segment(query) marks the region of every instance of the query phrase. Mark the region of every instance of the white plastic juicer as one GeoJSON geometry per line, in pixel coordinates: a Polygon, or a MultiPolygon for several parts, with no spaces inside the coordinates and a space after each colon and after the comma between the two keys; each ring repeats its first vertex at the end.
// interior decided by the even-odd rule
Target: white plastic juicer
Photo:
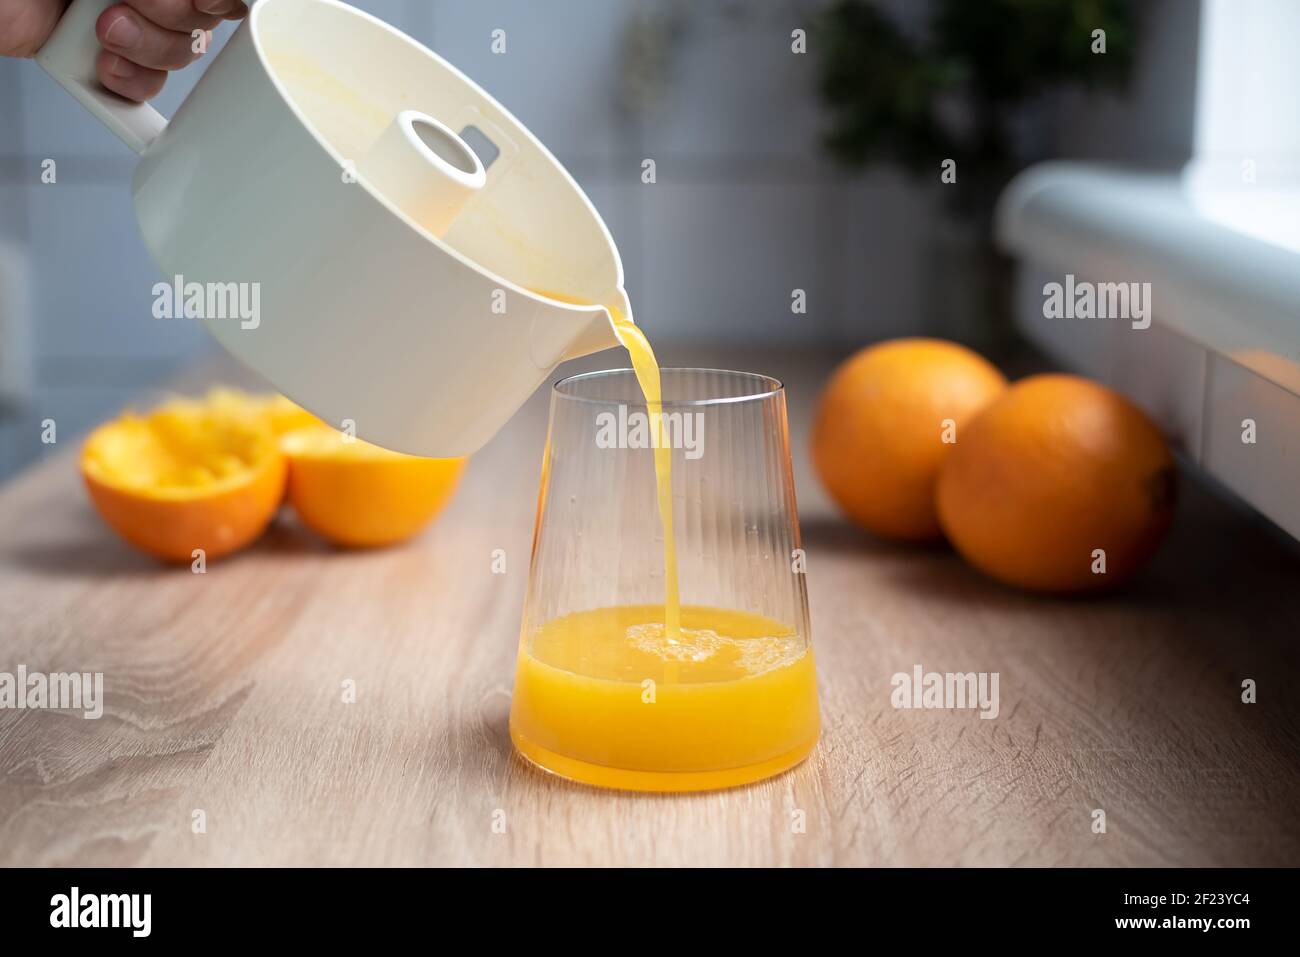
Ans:
{"type": "Polygon", "coordinates": [[[200,320],[228,351],[298,403],[337,427],[349,419],[363,439],[400,451],[437,458],[469,454],[485,444],[561,361],[617,345],[607,305],[630,317],[621,263],[610,234],[586,196],[550,152],[501,105],[453,66],[384,22],[335,0],[259,0],[171,120],[105,91],[95,78],[95,20],[114,0],[74,0],[37,62],[141,157],[133,179],[134,208],[147,246],[164,277],[203,284],[255,283],[260,312],[255,323],[232,317],[200,320]],[[596,305],[560,303],[542,292],[596,305]]]}

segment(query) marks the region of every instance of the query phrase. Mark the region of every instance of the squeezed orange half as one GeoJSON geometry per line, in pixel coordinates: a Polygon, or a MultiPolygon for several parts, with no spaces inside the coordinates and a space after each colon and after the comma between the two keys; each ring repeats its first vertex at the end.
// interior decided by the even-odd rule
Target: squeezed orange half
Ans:
{"type": "Polygon", "coordinates": [[[166,403],[144,416],[128,413],[95,429],[83,445],[79,465],[92,502],[107,524],[131,544],[165,561],[190,562],[199,548],[208,559],[227,554],[253,541],[273,518],[283,495],[287,467],[271,427],[259,418],[212,406],[201,400],[178,399],[166,403]]]}
{"type": "Polygon", "coordinates": [[[462,458],[440,459],[418,457],[384,449],[322,424],[292,431],[281,437],[280,444],[289,460],[288,501],[305,525],[334,544],[351,547],[369,547],[393,544],[413,536],[446,506],[458,484],[466,461],[462,458]]]}

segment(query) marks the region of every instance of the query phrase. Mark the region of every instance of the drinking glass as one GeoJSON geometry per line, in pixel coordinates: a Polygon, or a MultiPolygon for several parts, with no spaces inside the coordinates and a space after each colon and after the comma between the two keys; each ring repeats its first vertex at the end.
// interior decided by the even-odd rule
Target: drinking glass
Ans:
{"type": "Polygon", "coordinates": [[[567,377],[553,389],[510,723],[511,740],[527,760],[562,777],[598,786],[655,791],[701,790],[748,783],[782,772],[806,758],[819,734],[818,704],[783,385],[763,375],[707,369],[662,368],[662,429],[657,431],[632,370],[614,370],[567,377]],[[681,602],[679,630],[666,620],[664,531],[658,505],[653,443],[656,434],[671,446],[672,507],[681,602]]]}

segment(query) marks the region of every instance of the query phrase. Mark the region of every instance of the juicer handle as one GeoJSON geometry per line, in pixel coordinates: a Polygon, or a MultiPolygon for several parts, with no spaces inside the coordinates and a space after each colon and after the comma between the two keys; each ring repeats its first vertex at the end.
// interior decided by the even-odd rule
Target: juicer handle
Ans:
{"type": "Polygon", "coordinates": [[[119,0],[73,0],[52,34],[35,58],[39,65],[109,129],[137,153],[142,153],[161,134],[168,121],[152,106],[127,100],[103,88],[96,76],[96,61],[100,48],[95,29],[99,15],[119,0]]]}

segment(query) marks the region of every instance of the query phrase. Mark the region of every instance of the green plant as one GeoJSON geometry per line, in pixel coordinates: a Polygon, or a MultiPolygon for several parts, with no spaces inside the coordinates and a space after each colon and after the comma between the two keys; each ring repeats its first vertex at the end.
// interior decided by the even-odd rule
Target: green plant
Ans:
{"type": "Polygon", "coordinates": [[[1094,88],[1123,86],[1130,74],[1137,40],[1136,17],[1130,0],[932,0],[924,6],[924,22],[906,29],[868,0],[835,0],[818,19],[816,49],[821,51],[819,86],[832,120],[824,141],[831,154],[849,168],[890,160],[918,178],[944,183],[942,194],[955,218],[975,229],[973,255],[979,267],[978,287],[964,291],[977,301],[984,329],[966,339],[985,348],[1008,349],[1016,342],[1010,324],[1010,266],[992,245],[991,222],[998,195],[1026,160],[1017,145],[1016,121],[1025,105],[1048,91],[1072,83],[1094,88]],[[940,179],[946,162],[951,159],[950,179],[940,179]]]}
{"type": "Polygon", "coordinates": [[[1128,79],[1136,45],[1136,21],[1130,0],[933,0],[918,35],[913,35],[868,0],[836,0],[819,20],[820,88],[833,120],[825,141],[832,155],[851,167],[892,159],[914,174],[938,177],[941,162],[955,160],[957,176],[949,197],[967,215],[990,210],[997,193],[1022,161],[1015,148],[1012,127],[1018,108],[1051,88],[1074,83],[1093,87],[1120,86],[1128,79]],[[1098,30],[1104,31],[1104,52],[1098,52],[1098,30]]]}

